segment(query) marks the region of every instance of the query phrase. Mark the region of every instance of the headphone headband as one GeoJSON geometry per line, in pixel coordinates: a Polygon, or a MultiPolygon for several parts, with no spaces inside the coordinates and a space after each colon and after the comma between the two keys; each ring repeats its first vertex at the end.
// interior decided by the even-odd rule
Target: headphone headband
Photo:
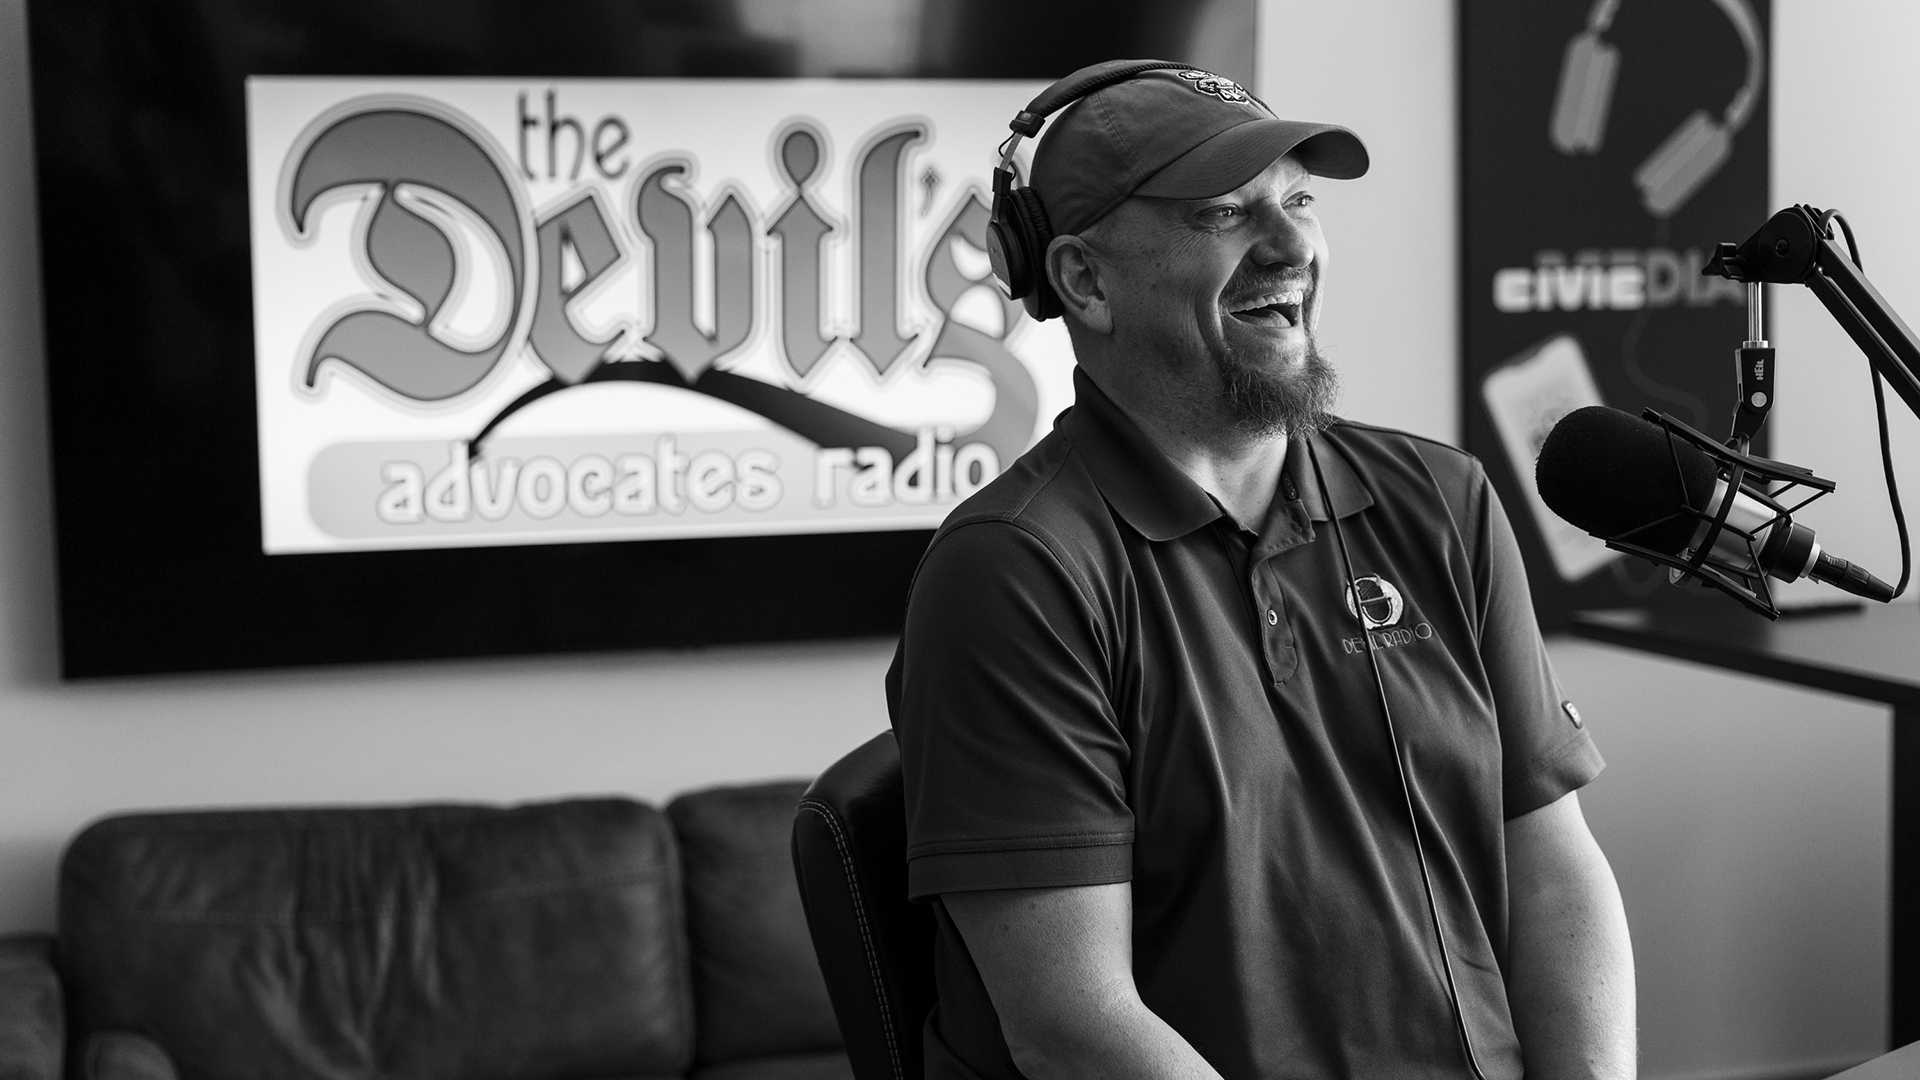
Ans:
{"type": "Polygon", "coordinates": [[[1043,321],[1061,314],[1060,302],[1047,282],[1042,261],[1053,234],[1044,208],[1031,188],[1014,188],[1013,159],[1019,140],[1036,136],[1049,116],[1077,100],[1103,88],[1153,70],[1188,69],[1190,65],[1160,60],[1116,60],[1085,67],[1051,84],[1018,113],[1009,124],[1011,133],[1000,147],[1001,160],[993,175],[993,208],[990,215],[988,249],[995,276],[1009,297],[1022,300],[1031,317],[1043,321]]]}
{"type": "Polygon", "coordinates": [[[1081,69],[1055,82],[1033,99],[1008,125],[1013,134],[999,147],[1002,157],[1001,168],[1010,172],[1013,152],[1021,137],[1035,137],[1049,116],[1069,104],[1104,87],[1132,78],[1146,71],[1190,67],[1186,64],[1157,60],[1117,60],[1105,62],[1081,69]]]}
{"type": "Polygon", "coordinates": [[[1119,60],[1106,62],[1082,69],[1056,82],[1033,99],[1012,125],[1015,131],[1029,136],[1038,132],[1038,124],[1034,123],[1032,131],[1021,131],[1019,125],[1029,117],[1040,120],[1079,98],[1112,84],[1130,79],[1146,71],[1190,67],[1186,64],[1157,60],[1119,60]]]}

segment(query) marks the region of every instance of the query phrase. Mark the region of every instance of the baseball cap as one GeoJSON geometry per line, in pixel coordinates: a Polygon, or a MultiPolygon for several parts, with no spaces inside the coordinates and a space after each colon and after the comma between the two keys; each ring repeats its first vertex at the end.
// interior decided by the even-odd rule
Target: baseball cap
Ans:
{"type": "Polygon", "coordinates": [[[1064,108],[1045,132],[1036,150],[1030,187],[1041,199],[1054,235],[1074,234],[1094,223],[1131,195],[1178,199],[1210,198],[1229,192],[1252,179],[1283,155],[1292,153],[1311,174],[1338,179],[1358,178],[1368,170],[1368,153],[1355,133],[1338,125],[1281,119],[1234,81],[1196,68],[1152,69],[1097,90],[1064,108]]]}

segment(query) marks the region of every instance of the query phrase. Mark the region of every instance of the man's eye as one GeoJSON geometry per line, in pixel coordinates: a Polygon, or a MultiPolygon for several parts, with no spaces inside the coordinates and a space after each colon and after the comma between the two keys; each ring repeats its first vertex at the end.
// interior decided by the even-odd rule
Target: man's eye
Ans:
{"type": "Polygon", "coordinates": [[[1310,193],[1303,192],[1296,195],[1290,204],[1295,207],[1304,208],[1311,207],[1315,202],[1314,196],[1310,193]]]}

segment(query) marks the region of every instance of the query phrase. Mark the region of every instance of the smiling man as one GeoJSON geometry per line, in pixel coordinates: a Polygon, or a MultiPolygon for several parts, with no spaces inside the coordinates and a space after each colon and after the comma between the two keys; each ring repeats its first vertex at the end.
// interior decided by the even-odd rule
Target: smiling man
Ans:
{"type": "MultiPolygon", "coordinates": [[[[1477,461],[1441,443],[1332,418],[1334,375],[1315,347],[1329,254],[1310,191],[1315,177],[1357,178],[1369,165],[1360,140],[1343,128],[1281,120],[1227,79],[1172,67],[1144,72],[1086,95],[1055,118],[1036,153],[1031,191],[1052,227],[1041,265],[1075,345],[1077,402],[1031,452],[947,519],[920,566],[888,691],[906,777],[910,892],[936,910],[938,1005],[927,1023],[927,1076],[948,1077],[1631,1077],[1634,1067],[1632,962],[1617,889],[1573,794],[1602,764],[1543,651],[1512,531],[1477,461]]],[[[1445,347],[1409,341],[1411,362],[1444,363],[1445,347]]]]}

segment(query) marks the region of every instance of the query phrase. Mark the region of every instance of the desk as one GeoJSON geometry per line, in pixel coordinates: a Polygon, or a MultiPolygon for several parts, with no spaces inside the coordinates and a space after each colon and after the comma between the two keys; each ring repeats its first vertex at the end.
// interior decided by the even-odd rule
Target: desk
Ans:
{"type": "Polygon", "coordinates": [[[1679,616],[1630,610],[1576,612],[1570,630],[1576,636],[1892,705],[1889,1047],[1920,1040],[1920,613],[1911,604],[1873,605],[1865,610],[1789,616],[1772,623],[1729,602],[1679,616]]]}
{"type": "Polygon", "coordinates": [[[1909,1080],[1920,1075],[1920,1041],[1830,1077],[1827,1080],[1909,1080]]]}

